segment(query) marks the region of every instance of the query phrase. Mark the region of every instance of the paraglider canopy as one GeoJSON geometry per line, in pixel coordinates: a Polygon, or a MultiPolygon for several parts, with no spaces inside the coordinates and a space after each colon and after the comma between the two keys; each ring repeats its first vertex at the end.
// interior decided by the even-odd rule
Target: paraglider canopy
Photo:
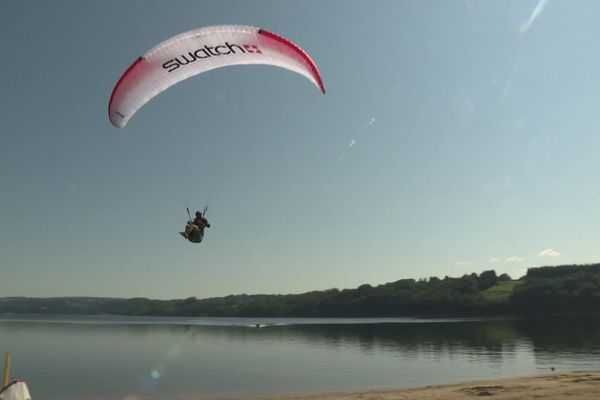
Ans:
{"type": "Polygon", "coordinates": [[[325,88],[317,65],[305,51],[293,42],[279,35],[256,27],[232,25],[222,25],[202,28],[186,32],[173,37],[157,45],[135,61],[123,74],[114,88],[109,103],[109,119],[113,125],[120,128],[124,127],[137,110],[154,97],[174,84],[201,73],[226,66],[250,64],[260,64],[276,66],[290,70],[305,76],[325,94],[325,88]]]}

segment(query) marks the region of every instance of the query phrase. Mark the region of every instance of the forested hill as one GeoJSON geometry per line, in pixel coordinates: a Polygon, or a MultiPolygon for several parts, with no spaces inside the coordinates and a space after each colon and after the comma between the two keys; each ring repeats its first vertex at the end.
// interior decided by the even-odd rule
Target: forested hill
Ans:
{"type": "Polygon", "coordinates": [[[203,299],[190,298],[178,300],[155,300],[144,298],[132,298],[128,299],[83,297],[39,298],[12,297],[0,299],[0,313],[73,314],[92,314],[178,316],[278,317],[391,317],[414,316],[475,316],[521,314],[586,313],[600,313],[600,264],[531,268],[520,280],[513,280],[506,274],[499,276],[492,270],[479,274],[474,273],[457,278],[404,279],[374,287],[366,284],[354,289],[314,291],[301,294],[277,295],[233,295],[224,297],[203,299]]]}

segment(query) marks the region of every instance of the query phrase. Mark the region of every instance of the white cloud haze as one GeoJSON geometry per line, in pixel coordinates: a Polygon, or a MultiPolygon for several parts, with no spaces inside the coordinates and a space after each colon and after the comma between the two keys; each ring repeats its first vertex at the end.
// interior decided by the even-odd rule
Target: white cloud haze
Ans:
{"type": "Polygon", "coordinates": [[[538,257],[543,258],[550,258],[559,257],[560,255],[560,253],[559,252],[549,248],[539,252],[538,255],[538,257]]]}

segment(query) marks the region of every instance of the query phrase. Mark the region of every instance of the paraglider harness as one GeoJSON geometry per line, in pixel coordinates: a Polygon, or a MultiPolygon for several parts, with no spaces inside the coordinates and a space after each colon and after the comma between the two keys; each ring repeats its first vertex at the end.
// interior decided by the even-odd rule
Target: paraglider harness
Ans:
{"type": "Polygon", "coordinates": [[[210,225],[204,216],[207,210],[205,206],[200,221],[197,221],[198,217],[192,221],[190,213],[188,208],[186,208],[188,215],[188,221],[186,224],[185,235],[182,235],[188,240],[193,243],[199,243],[203,240],[204,230],[206,227],[210,227],[210,225]]]}

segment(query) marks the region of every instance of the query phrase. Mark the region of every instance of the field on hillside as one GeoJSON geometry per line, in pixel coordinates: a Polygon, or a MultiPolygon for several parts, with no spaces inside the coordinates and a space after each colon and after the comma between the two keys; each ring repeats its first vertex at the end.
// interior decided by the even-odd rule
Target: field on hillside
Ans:
{"type": "Polygon", "coordinates": [[[501,281],[494,286],[482,292],[485,299],[489,301],[499,302],[508,300],[509,297],[512,293],[515,287],[522,283],[522,281],[514,280],[509,281],[501,281]]]}

